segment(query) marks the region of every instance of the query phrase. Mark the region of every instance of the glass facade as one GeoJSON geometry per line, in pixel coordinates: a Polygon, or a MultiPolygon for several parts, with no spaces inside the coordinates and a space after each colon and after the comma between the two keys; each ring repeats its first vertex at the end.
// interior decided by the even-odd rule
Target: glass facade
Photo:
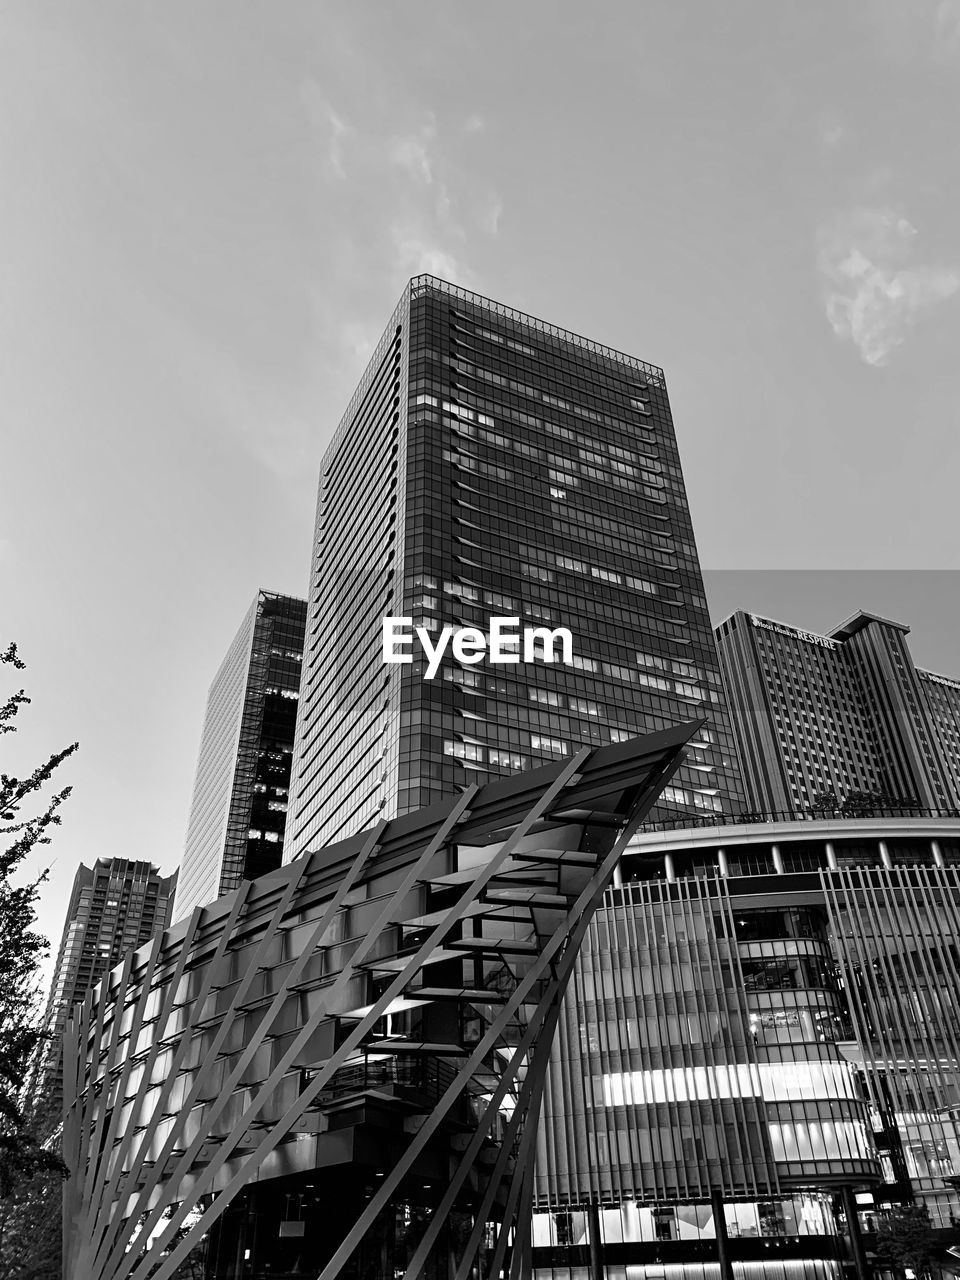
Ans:
{"type": "Polygon", "coordinates": [[[254,879],[281,864],[299,693],[306,612],[304,600],[261,591],[248,611],[211,686],[202,735],[189,823],[173,918],[182,919],[193,910],[236,888],[243,879],[254,879]]]}
{"type": "Polygon", "coordinates": [[[739,611],[719,625],[716,634],[749,805],[764,814],[801,812],[826,795],[836,795],[838,805],[850,792],[877,797],[885,809],[957,810],[960,806],[960,684],[914,667],[906,641],[908,626],[860,612],[826,637],[739,611]]]}
{"type": "Polygon", "coordinates": [[[660,812],[708,814],[739,807],[740,793],[724,699],[662,370],[427,276],[410,282],[323,462],[288,857],[368,825],[375,817],[410,812],[465,785],[568,757],[578,745],[604,745],[693,718],[707,721],[663,800],[660,812]],[[466,664],[445,656],[436,678],[428,681],[418,648],[410,665],[385,666],[381,654],[381,622],[384,616],[407,617],[436,638],[443,626],[474,627],[487,634],[492,616],[517,618],[519,627],[568,628],[573,650],[570,663],[466,664]]]}
{"type": "Polygon", "coordinates": [[[851,992],[850,1011],[856,1047],[848,1055],[862,1072],[873,1104],[874,1126],[884,1142],[888,1180],[926,1204],[935,1223],[947,1225],[960,1209],[960,1199],[955,1185],[960,1168],[960,955],[956,941],[960,933],[960,877],[957,870],[898,867],[887,869],[849,868],[828,876],[826,884],[831,937],[844,987],[851,992]]]}
{"type": "Polygon", "coordinates": [[[722,1210],[734,1275],[841,1274],[850,1263],[849,1214],[854,1214],[868,1252],[884,1217],[906,1203],[924,1205],[944,1247],[960,1214],[960,876],[960,819],[886,817],[733,824],[707,829],[643,834],[622,860],[619,876],[587,932],[560,1020],[546,1085],[537,1156],[533,1274],[541,1280],[675,1274],[678,1280],[717,1272],[717,1213],[722,1210]]]}

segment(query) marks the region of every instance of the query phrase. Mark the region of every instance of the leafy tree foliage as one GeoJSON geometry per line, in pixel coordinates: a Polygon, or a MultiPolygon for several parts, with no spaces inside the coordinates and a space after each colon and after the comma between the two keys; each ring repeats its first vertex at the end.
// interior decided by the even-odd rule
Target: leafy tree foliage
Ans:
{"type": "Polygon", "coordinates": [[[840,810],[841,801],[834,788],[819,791],[810,801],[807,807],[809,812],[817,814],[837,815],[840,810]]]}
{"type": "Polygon", "coordinates": [[[58,1170],[42,1170],[33,1177],[18,1184],[11,1194],[0,1199],[0,1280],[60,1280],[62,1272],[62,1177],[58,1170]]]}
{"type": "Polygon", "coordinates": [[[915,799],[894,796],[882,790],[851,790],[841,797],[832,787],[818,792],[808,804],[807,809],[811,814],[845,817],[870,816],[879,811],[891,811],[907,810],[917,807],[915,799]]]}
{"type": "MultiPolygon", "coordinates": [[[[56,1256],[58,1247],[60,1182],[65,1170],[61,1157],[42,1142],[42,1099],[23,1098],[23,1086],[31,1059],[41,1041],[38,969],[49,944],[35,931],[37,895],[45,873],[32,880],[17,881],[27,858],[36,847],[49,842],[51,829],[61,823],[60,808],[70,793],[69,787],[51,792],[50,782],[59,765],[78,748],[76,743],[53,754],[24,778],[0,772],[0,1276],[27,1279],[54,1274],[45,1270],[44,1255],[56,1256]]],[[[30,700],[22,689],[9,695],[0,707],[0,735],[16,732],[16,716],[30,700]]],[[[12,643],[0,653],[0,664],[20,672],[25,666],[12,643]]]]}
{"type": "Polygon", "coordinates": [[[926,1205],[903,1205],[878,1221],[877,1242],[878,1260],[887,1267],[902,1272],[906,1269],[912,1270],[917,1277],[937,1277],[940,1273],[937,1246],[937,1234],[931,1223],[926,1205]]]}

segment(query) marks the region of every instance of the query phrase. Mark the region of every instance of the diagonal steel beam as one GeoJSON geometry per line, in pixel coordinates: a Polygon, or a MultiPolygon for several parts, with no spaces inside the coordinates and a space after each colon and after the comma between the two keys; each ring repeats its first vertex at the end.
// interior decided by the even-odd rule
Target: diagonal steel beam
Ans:
{"type": "MultiPolygon", "coordinates": [[[[347,1057],[356,1048],[393,998],[403,989],[438,943],[530,830],[548,810],[591,752],[587,748],[578,753],[538,798],[488,864],[481,869],[443,921],[439,923],[337,1051],[329,1058],[301,1095],[245,1161],[240,1170],[152,1276],[154,1280],[167,1280],[209,1225],[219,1217],[242,1184],[277,1145],[347,1057]]],[[[226,1142],[191,1191],[195,1198],[206,1190],[243,1133],[239,1133],[228,1150],[226,1142]]],[[[399,902],[422,877],[435,854],[428,849],[416,862],[393,898],[399,902]]],[[[165,1247],[191,1210],[183,1204],[150,1251],[155,1256],[165,1247]]],[[[391,920],[393,908],[391,903],[358,950],[364,959],[377,941],[384,924],[391,920]]],[[[356,953],[333,985],[332,993],[346,986],[359,966],[356,953]]],[[[274,1081],[272,1076],[245,1117],[246,1123],[273,1093],[274,1081]]],[[[452,830],[457,822],[450,820],[467,806],[477,790],[476,786],[465,794],[445,823],[452,830]]],[[[278,1080],[289,1064],[287,1059],[299,1052],[299,1038],[274,1073],[278,1080]]],[[[143,1271],[135,1273],[135,1280],[146,1275],[146,1258],[143,1271]]],[[[333,1004],[335,997],[331,992],[327,1005],[333,1004]]],[[[430,844],[441,844],[436,837],[430,844]]]]}
{"type": "MultiPolygon", "coordinates": [[[[211,1129],[231,1098],[233,1089],[266,1036],[274,1019],[281,1010],[289,989],[302,972],[370,858],[375,853],[387,823],[383,821],[373,829],[332,898],[326,903],[324,912],[310,939],[245,1049],[228,1080],[223,1084],[218,1102],[204,1118],[204,1126],[180,1158],[168,1181],[173,1182],[189,1169],[196,1154],[206,1142],[211,1129]]],[[[353,975],[353,966],[347,966],[329,990],[323,992],[325,997],[259,1090],[256,1098],[221,1144],[217,1155],[191,1187],[190,1198],[182,1203],[151,1248],[154,1253],[162,1250],[200,1198],[210,1188],[217,1173],[249,1128],[251,1122],[271,1098],[277,1085],[322,1021],[353,975]]],[[[416,872],[428,865],[466,813],[478,788],[474,787],[464,793],[439,827],[407,877],[410,882],[398,888],[395,898],[401,898],[416,881],[416,872]]],[[[364,955],[375,945],[384,926],[390,924],[396,901],[392,898],[360,948],[364,955]]],[[[135,1236],[146,1240],[162,1216],[162,1211],[156,1208],[135,1236]]],[[[138,1250],[131,1248],[123,1260],[116,1279],[126,1276],[137,1261],[138,1250]]],[[[224,1037],[229,1031],[229,1019],[225,1018],[221,1026],[224,1037]]]]}
{"type": "MultiPolygon", "coordinates": [[[[95,1253],[90,1269],[93,1275],[102,1257],[125,1225],[124,1214],[113,1210],[113,1197],[123,1183],[123,1167],[135,1137],[136,1127],[132,1122],[121,1144],[122,1156],[118,1156],[108,1193],[101,1198],[98,1216],[93,1230],[88,1232],[85,1262],[95,1253]]],[[[164,1032],[176,1001],[179,988],[203,914],[203,908],[197,905],[191,914],[180,949],[172,981],[168,985],[161,1013],[163,1022],[158,1021],[158,1031],[148,1057],[151,1072],[165,1040],[164,1032]]],[[[253,883],[244,880],[239,887],[211,958],[205,965],[195,1007],[201,1008],[209,997],[219,973],[231,936],[244,908],[253,883]]],[[[189,1047],[188,1038],[180,1036],[173,1051],[166,1076],[157,1096],[148,1124],[140,1134],[139,1152],[148,1150],[160,1124],[180,1067],[189,1047]]],[[[137,1091],[137,1111],[149,1091],[150,1075],[145,1069],[137,1091]]],[[[163,1163],[158,1161],[148,1178],[149,1189],[141,1192],[141,1200],[145,1199],[159,1179],[163,1163]]]]}
{"type": "MultiPolygon", "coordinates": [[[[324,1066],[297,1101],[248,1158],[233,1179],[154,1274],[154,1280],[168,1280],[211,1223],[216,1220],[265,1156],[275,1148],[366,1031],[362,1025],[324,1066]]],[[[544,949],[543,964],[532,967],[486,1036],[411,1143],[415,1157],[426,1143],[486,1052],[535,984],[543,967],[551,961],[567,934],[558,930],[544,949]]],[[[682,757],[679,749],[668,758],[643,789],[634,804],[633,813],[619,839],[602,862],[597,890],[591,885],[580,894],[572,916],[576,920],[589,903],[593,914],[624,847],[644,818],[646,810],[676,770],[682,757]]],[[[478,895],[530,828],[547,812],[566,784],[592,752],[585,747],[549,787],[451,911],[450,921],[478,895]]],[[[374,1007],[374,1021],[389,1001],[406,985],[407,977],[451,926],[443,923],[437,927],[374,1007]]],[[[363,1234],[358,1223],[318,1280],[333,1280],[363,1234]]],[[[386,1182],[398,1182],[395,1171],[386,1182]]],[[[376,1200],[384,1196],[382,1186],[376,1200]]]]}
{"type": "MultiPolygon", "coordinates": [[[[551,1004],[556,1001],[559,1012],[560,982],[555,976],[540,1002],[551,1008],[542,1022],[531,1019],[511,1059],[507,1064],[470,1141],[462,1154],[457,1170],[432,1215],[430,1223],[407,1266],[403,1280],[416,1280],[438,1237],[498,1113],[502,1101],[535,1043],[550,1042],[556,1021],[551,1004]]],[[[536,1086],[535,1066],[538,1052],[535,1048],[533,1060],[528,1066],[512,1115],[508,1121],[496,1162],[488,1180],[491,1204],[504,1173],[532,1091],[536,1086]]],[[[482,1231],[477,1233],[473,1254],[482,1237],[482,1231]]],[[[470,1252],[471,1237],[463,1256],[470,1252]]]]}
{"type": "MultiPolygon", "coordinates": [[[[142,1065],[141,1089],[147,1086],[164,1041],[162,1031],[166,1027],[202,916],[202,908],[198,906],[191,912],[173,973],[167,985],[155,1025],[161,1033],[153,1036],[147,1056],[142,1065]]],[[[97,1247],[97,1239],[110,1224],[112,1206],[124,1181],[124,1167],[137,1127],[135,1123],[131,1123],[122,1138],[116,1153],[114,1170],[102,1190],[98,1211],[92,1226],[88,1225],[85,1234],[89,1249],[97,1247]]],[[[163,1106],[162,1101],[158,1105],[153,1122],[154,1129],[163,1106]]],[[[125,1093],[122,1086],[118,1093],[118,1103],[125,1093]]],[[[127,1056],[132,1063],[135,1056],[131,1054],[127,1056]]],[[[218,948],[213,964],[217,963],[218,948]]],[[[152,1134],[153,1127],[147,1131],[152,1134]]]]}
{"type": "MultiPolygon", "coordinates": [[[[570,943],[558,966],[560,993],[545,1044],[537,1049],[544,1048],[543,1073],[538,1085],[537,1111],[524,1136],[530,1135],[531,1143],[535,1138],[537,1117],[541,1103],[543,1085],[548,1070],[550,1049],[562,1006],[562,998],[587,931],[613,875],[614,868],[645,817],[649,806],[676,771],[681,760],[677,757],[666,764],[645,790],[634,806],[632,817],[628,820],[614,846],[591,881],[596,886],[571,932],[570,943]]],[[[486,1220],[491,1210],[496,1191],[496,1185],[492,1179],[477,1214],[473,1229],[454,1280],[468,1280],[472,1262],[483,1236],[486,1220]]],[[[499,1278],[512,1212],[505,1212],[489,1275],[499,1278]]],[[[529,1159],[518,1158],[517,1166],[522,1172],[529,1159]]],[[[497,1163],[506,1160],[502,1149],[497,1163]]],[[[412,1274],[403,1280],[420,1280],[412,1274]]],[[[588,885],[580,900],[590,891],[588,885]]]]}
{"type": "MultiPolygon", "coordinates": [[[[93,1142],[93,1157],[88,1160],[82,1194],[80,1212],[88,1222],[94,1189],[103,1181],[102,1174],[116,1135],[122,1110],[121,1100],[134,1063],[134,1053],[128,1051],[125,1055],[119,1078],[111,1083],[110,1074],[114,1069],[125,1010],[122,997],[114,1006],[113,1029],[108,1057],[109,1068],[104,1072],[105,1105],[102,1111],[93,1142]],[[116,1084],[115,1101],[111,1107],[108,1103],[116,1084]],[[102,1130],[109,1110],[110,1116],[105,1135],[102,1130]]],[[[154,936],[150,946],[144,975],[135,1007],[128,1039],[128,1046],[135,1046],[142,1026],[143,1013],[151,991],[151,985],[162,944],[162,933],[154,936]]],[[[120,988],[124,993],[128,986],[133,965],[134,952],[130,951],[125,961],[120,980],[120,988]]]]}
{"type": "MultiPolygon", "coordinates": [[[[79,1025],[79,1014],[68,1016],[63,1045],[64,1077],[64,1108],[62,1154],[68,1169],[78,1168],[80,1159],[79,1137],[80,1133],[80,1119],[76,1102],[80,1094],[79,1079],[86,1058],[80,1054],[79,1025]]],[[[76,1194],[68,1179],[64,1187],[61,1210],[62,1226],[61,1262],[64,1275],[68,1274],[72,1240],[67,1228],[72,1219],[76,1194]]]]}
{"type": "MultiPolygon", "coordinates": [[[[586,748],[551,785],[494,858],[464,892],[415,955],[411,957],[371,1008],[368,1014],[331,1058],[325,1062],[307,1088],[246,1159],[227,1187],[217,1195],[197,1224],[153,1273],[157,1280],[166,1280],[209,1224],[217,1218],[233,1197],[236,1188],[244,1182],[286,1135],[345,1059],[362,1040],[389,1002],[407,986],[443,936],[463,915],[465,908],[473,902],[525,833],[550,807],[557,795],[585,758],[592,753],[586,748]]],[[[125,1232],[132,1245],[128,1250],[122,1243],[115,1246],[105,1268],[96,1273],[104,1280],[120,1280],[135,1268],[135,1277],[145,1276],[169,1241],[169,1237],[207,1192],[216,1173],[230,1157],[237,1144],[249,1130],[250,1120],[267,1104],[277,1084],[309,1036],[336,1005],[329,991],[324,989],[325,998],[313,1027],[304,1029],[304,1035],[296,1037],[291,1057],[278,1066],[257,1094],[254,1104],[230,1134],[217,1156],[198,1179],[193,1180],[187,1198],[157,1240],[149,1241],[151,1215],[139,1226],[125,1232]],[[142,1249],[137,1247],[141,1240],[149,1243],[146,1255],[141,1257],[142,1249]],[[117,1270],[110,1270],[110,1263],[119,1262],[117,1270]],[[119,1249],[124,1249],[125,1257],[118,1256],[119,1249]]],[[[411,871],[406,889],[398,889],[388,906],[333,985],[339,995],[353,981],[365,957],[379,941],[384,928],[404,921],[395,919],[396,905],[419,879],[421,863],[427,866],[427,860],[422,857],[411,871]]],[[[519,984],[510,1005],[490,1027],[480,1046],[477,1062],[497,1043],[502,1032],[524,1003],[533,987],[541,981],[562,939],[555,933],[551,941],[558,944],[550,949],[547,960],[531,967],[519,984]]],[[[185,1153],[168,1179],[172,1185],[190,1166],[194,1155],[185,1153]]],[[[214,1123],[209,1112],[203,1116],[204,1127],[198,1138],[202,1147],[214,1123]]],[[[153,1170],[151,1193],[163,1172],[163,1161],[158,1161],[153,1170]]],[[[221,1028],[228,1030],[233,1023],[234,1006],[221,1020],[221,1028]]],[[[460,1092],[456,1082],[448,1092],[447,1110],[460,1092]]],[[[273,1016],[263,1019],[256,1030],[264,1033],[273,1016]]],[[[658,794],[662,784],[645,787],[645,793],[658,794]]],[[[678,757],[664,767],[665,774],[673,773],[678,757]]],[[[139,1204],[145,1204],[149,1193],[143,1189],[138,1196],[139,1204]]],[[[130,1219],[137,1219],[136,1207],[128,1204],[130,1219]]],[[[473,1073],[474,1065],[459,1073],[464,1079],[473,1073]]],[[[92,1077],[87,1099],[92,1103],[94,1081],[92,1077]]],[[[223,1088],[224,1106],[233,1089],[223,1088]]],[[[173,1131],[168,1138],[167,1149],[176,1141],[173,1131]]],[[[439,1122],[439,1118],[422,1141],[426,1142],[439,1122]]],[[[624,836],[624,841],[632,834],[632,830],[624,836]]]]}
{"type": "MultiPolygon", "coordinates": [[[[352,888],[378,843],[386,824],[382,821],[371,831],[300,955],[286,975],[271,1003],[268,1013],[245,1048],[220,1094],[206,1122],[168,1177],[168,1182],[175,1183],[190,1166],[194,1157],[206,1141],[211,1128],[229,1101],[234,1087],[262,1042],[272,1021],[283,1007],[292,985],[300,976],[329,927],[339,905],[352,888]]],[[[296,892],[309,867],[309,859],[304,859],[296,875],[291,877],[258,944],[257,949],[227,1011],[223,1016],[207,1055],[209,1071],[215,1067],[219,1050],[230,1031],[236,1012],[242,1005],[260,970],[260,964],[274,940],[296,892]]],[[[166,1161],[194,1106],[208,1084],[206,1071],[201,1069],[156,1162],[147,1187],[141,1194],[141,1204],[158,1183],[166,1161]]],[[[142,1236],[146,1241],[162,1217],[165,1207],[161,1204],[154,1208],[144,1224],[126,1233],[127,1247],[116,1274],[118,1280],[127,1275],[137,1260],[136,1242],[142,1236]]],[[[190,1038],[185,1035],[183,1039],[184,1053],[190,1038]]],[[[116,1247],[107,1266],[117,1255],[116,1247]]],[[[224,939],[228,939],[230,931],[224,930],[224,939]]]]}
{"type": "MultiPolygon", "coordinates": [[[[494,1046],[499,1034],[536,984],[550,967],[554,955],[569,938],[576,921],[581,920],[585,901],[589,901],[594,880],[601,879],[599,871],[546,943],[538,960],[519,983],[500,1014],[421,1127],[400,1159],[378,1188],[377,1194],[365,1207],[350,1233],[322,1272],[318,1280],[335,1280],[379,1212],[399,1186],[417,1157],[463,1091],[474,1071],[494,1046]]],[[[610,876],[615,862],[610,855],[603,864],[610,876]]],[[[542,1022],[548,1011],[541,1006],[537,1012],[542,1022]]],[[[567,967],[563,981],[570,975],[567,967]]]]}

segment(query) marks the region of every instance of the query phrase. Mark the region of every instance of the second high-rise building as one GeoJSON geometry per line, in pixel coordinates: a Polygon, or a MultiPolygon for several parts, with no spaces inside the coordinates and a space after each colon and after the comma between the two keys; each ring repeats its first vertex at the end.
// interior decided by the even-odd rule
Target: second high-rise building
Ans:
{"type": "Polygon", "coordinates": [[[665,801],[675,811],[709,814],[739,807],[740,792],[720,677],[663,374],[652,365],[424,275],[407,286],[322,462],[299,719],[285,859],[434,801],[464,785],[563,758],[581,744],[601,745],[702,716],[706,722],[665,801]],[[383,663],[383,619],[405,617],[436,641],[442,627],[474,627],[487,634],[492,617],[516,618],[520,627],[568,628],[573,650],[570,663],[468,664],[445,656],[433,680],[415,641],[408,666],[383,663]]]}
{"type": "Polygon", "coordinates": [[[243,879],[252,880],[281,864],[296,716],[306,609],[304,600],[260,590],[253,601],[211,685],[205,715],[184,854],[174,909],[175,920],[185,918],[195,906],[202,906],[237,888],[243,879]]]}

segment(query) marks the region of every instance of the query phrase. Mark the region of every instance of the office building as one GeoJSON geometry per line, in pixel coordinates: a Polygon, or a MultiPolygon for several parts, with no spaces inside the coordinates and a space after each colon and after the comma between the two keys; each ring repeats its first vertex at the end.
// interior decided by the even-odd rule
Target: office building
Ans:
{"type": "Polygon", "coordinates": [[[184,919],[196,906],[203,906],[236,888],[243,879],[253,879],[281,864],[296,720],[306,613],[304,600],[259,590],[210,687],[202,735],[185,847],[174,910],[174,919],[184,919]]]}
{"type": "Polygon", "coordinates": [[[279,1275],[339,1280],[408,1275],[424,1280],[481,1275],[528,1279],[536,1123],[557,1016],[580,942],[628,841],[676,770],[694,723],[622,744],[578,751],[564,761],[482,785],[299,858],[183,920],[102,981],[95,1003],[77,1011],[67,1034],[68,1055],[78,1066],[68,1079],[62,1151],[73,1173],[64,1190],[65,1280],[172,1280],[187,1257],[211,1280],[268,1280],[279,1275]]]}
{"type": "Polygon", "coordinates": [[[120,963],[127,954],[163,931],[169,923],[177,873],[165,877],[149,863],[118,858],[103,858],[92,868],[80,865],[75,876],[42,1028],[48,1036],[31,1068],[31,1094],[56,1113],[62,1093],[62,1037],[71,1011],[108,971],[120,963]]]}
{"type": "Polygon", "coordinates": [[[945,1263],[960,1212],[960,912],[960,818],[918,812],[911,817],[838,816],[766,822],[719,821],[713,829],[646,831],[633,842],[585,937],[563,1012],[547,1082],[538,1153],[531,1273],[535,1280],[632,1280],[665,1275],[676,1280],[761,1276],[781,1280],[867,1274],[881,1219],[906,1203],[925,1206],[945,1263]]]}
{"type": "Polygon", "coordinates": [[[910,627],[861,611],[824,636],[738,610],[717,627],[716,636],[749,808],[766,814],[804,812],[812,806],[838,806],[851,796],[893,810],[956,810],[960,805],[960,682],[915,667],[906,640],[910,627]]]}
{"type": "Polygon", "coordinates": [[[707,721],[661,806],[674,812],[713,813],[739,807],[741,799],[723,693],[663,374],[660,368],[428,276],[420,276],[407,286],[322,461],[286,859],[455,793],[459,787],[565,758],[579,745],[603,745],[694,718],[707,721]],[[383,618],[406,617],[436,638],[444,625],[489,630],[491,617],[516,617],[521,627],[568,628],[572,637],[571,662],[469,665],[446,656],[433,680],[418,647],[409,666],[383,663],[383,618]]]}

